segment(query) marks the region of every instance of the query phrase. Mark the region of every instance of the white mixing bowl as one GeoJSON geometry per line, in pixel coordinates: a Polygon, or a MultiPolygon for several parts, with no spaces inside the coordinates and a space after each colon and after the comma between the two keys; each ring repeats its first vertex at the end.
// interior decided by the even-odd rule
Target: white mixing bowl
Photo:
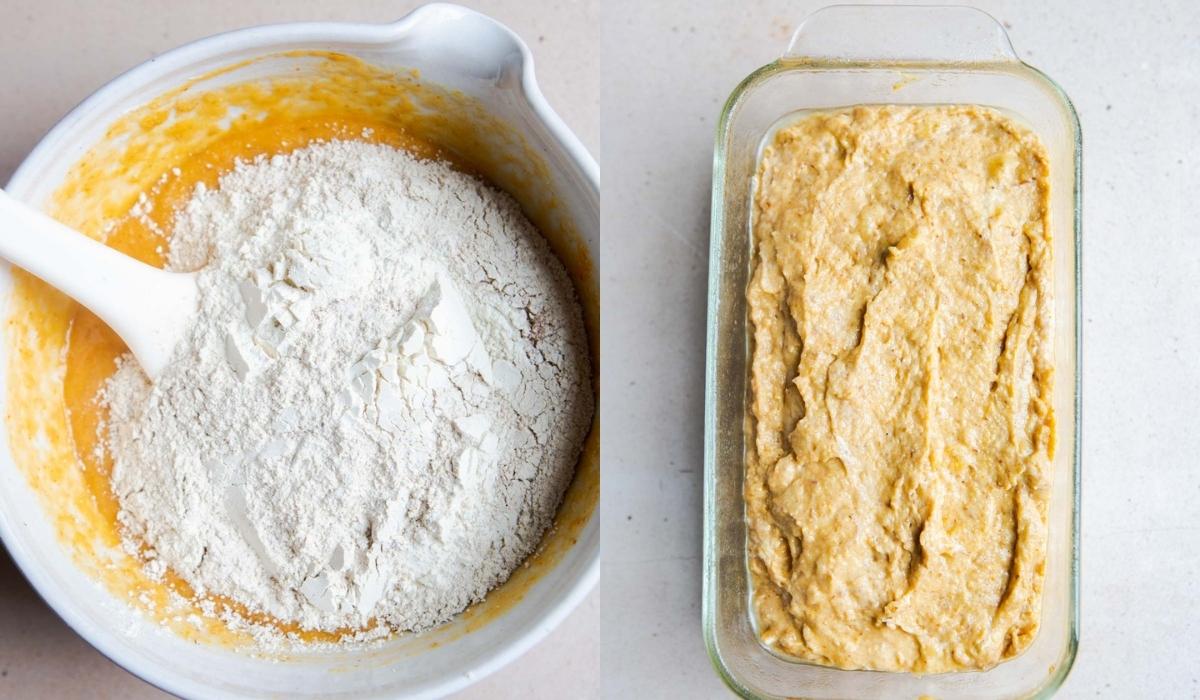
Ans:
{"type": "MultiPolygon", "coordinates": [[[[594,512],[569,550],[510,607],[478,629],[450,628],[394,640],[380,648],[307,653],[285,661],[265,660],[219,646],[188,642],[139,613],[79,569],[58,539],[35,494],[11,456],[8,431],[0,431],[0,533],[13,558],[40,594],[71,627],[116,663],[157,686],[185,697],[437,697],[454,691],[511,661],[547,634],[584,598],[598,580],[599,528],[594,512]]],[[[592,157],[546,103],[536,83],[529,48],[510,30],[483,15],[451,5],[428,5],[389,25],[306,23],[253,28],[204,39],[162,55],[117,78],[66,116],[41,142],[16,172],[7,188],[12,195],[38,206],[47,200],[69,169],[120,115],[200,74],[266,54],[295,50],[330,50],[357,56],[378,66],[419,69],[421,80],[456,89],[481,102],[491,114],[513,126],[546,163],[551,186],[594,260],[599,238],[599,170],[592,157]]],[[[13,283],[8,267],[0,270],[0,294],[7,298],[13,283]]],[[[266,71],[287,68],[274,60],[266,71]]],[[[8,389],[0,384],[0,402],[8,389]]]]}

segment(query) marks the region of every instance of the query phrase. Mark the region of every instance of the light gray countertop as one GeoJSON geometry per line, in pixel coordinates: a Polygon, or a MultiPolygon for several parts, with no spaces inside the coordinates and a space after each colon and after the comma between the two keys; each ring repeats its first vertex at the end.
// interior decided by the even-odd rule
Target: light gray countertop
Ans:
{"type": "MultiPolygon", "coordinates": [[[[1018,53],[1060,83],[1073,100],[1082,119],[1084,151],[1082,638],[1078,659],[1060,697],[1195,697],[1200,691],[1196,650],[1200,648],[1200,508],[1195,507],[1200,491],[1200,431],[1193,426],[1200,401],[1200,326],[1196,301],[1200,280],[1200,208],[1195,170],[1200,141],[1200,11],[1194,3],[982,1],[975,3],[1006,23],[1018,53]]],[[[703,367],[712,150],[716,121],[724,101],[743,76],[780,55],[796,22],[826,2],[620,2],[605,5],[602,45],[603,287],[603,485],[602,682],[606,697],[724,697],[725,691],[708,663],[700,632],[703,367]]]]}
{"type": "MultiPolygon", "coordinates": [[[[0,180],[5,183],[24,157],[63,114],[113,77],[161,52],[198,38],[240,27],[289,21],[332,20],[385,22],[397,19],[421,3],[410,0],[338,2],[323,0],[214,0],[162,3],[133,0],[78,2],[67,0],[8,0],[0,13],[0,180]]],[[[75,634],[38,598],[0,547],[0,698],[149,698],[166,696],[111,663],[75,634]]],[[[594,154],[598,144],[598,71],[594,70],[599,50],[595,13],[583,2],[526,3],[520,0],[462,1],[506,23],[532,47],[540,84],[551,104],[594,154]]],[[[598,682],[596,633],[600,618],[594,593],[547,638],[517,661],[462,693],[460,698],[558,698],[567,687],[578,691],[577,697],[595,697],[598,682]]]]}

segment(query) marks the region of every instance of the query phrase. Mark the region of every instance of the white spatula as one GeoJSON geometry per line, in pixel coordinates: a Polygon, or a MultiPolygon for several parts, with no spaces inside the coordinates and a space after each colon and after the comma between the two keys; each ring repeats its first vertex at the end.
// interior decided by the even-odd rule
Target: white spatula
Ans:
{"type": "Polygon", "coordinates": [[[108,247],[22,203],[0,190],[0,256],[40,278],[81,303],[108,324],[128,346],[147,374],[153,379],[166,367],[173,349],[185,332],[196,311],[198,294],[195,273],[168,272],[148,265],[108,247]]]}

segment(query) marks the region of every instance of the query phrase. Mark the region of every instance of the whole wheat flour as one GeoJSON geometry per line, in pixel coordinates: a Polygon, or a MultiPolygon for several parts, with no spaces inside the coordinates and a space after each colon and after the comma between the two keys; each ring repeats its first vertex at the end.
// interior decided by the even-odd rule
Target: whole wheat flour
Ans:
{"type": "Polygon", "coordinates": [[[510,197],[438,161],[422,160],[387,146],[338,140],[238,165],[213,190],[200,186],[175,220],[168,267],[200,271],[200,314],[169,368],[152,385],[132,358],[125,358],[100,395],[111,410],[104,441],[114,458],[112,481],[127,547],[158,577],[169,569],[190,583],[202,600],[220,596],[307,629],[418,630],[443,622],[500,584],[537,547],[572,476],[594,409],[580,309],[564,269],[510,197]]]}

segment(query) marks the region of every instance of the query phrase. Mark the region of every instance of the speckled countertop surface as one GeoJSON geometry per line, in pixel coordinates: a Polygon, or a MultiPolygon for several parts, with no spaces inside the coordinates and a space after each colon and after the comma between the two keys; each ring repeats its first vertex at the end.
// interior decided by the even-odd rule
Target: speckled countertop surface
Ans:
{"type": "MultiPolygon", "coordinates": [[[[313,20],[392,21],[421,3],[408,0],[364,0],[350,3],[321,0],[209,0],[193,3],[161,3],[127,0],[84,3],[67,0],[6,0],[0,8],[0,182],[6,182],[24,157],[65,112],[115,76],[161,52],[197,38],[240,27],[277,22],[313,20]]],[[[72,632],[38,597],[0,547],[0,698],[114,698],[131,699],[169,697],[117,667],[72,632]]],[[[590,6],[572,1],[540,3],[536,8],[521,0],[462,1],[508,24],[531,45],[539,79],[550,103],[595,155],[598,144],[598,72],[593,70],[600,47],[590,6]]],[[[596,697],[598,681],[596,630],[600,620],[595,593],[543,642],[512,664],[460,694],[461,698],[559,698],[564,687],[576,689],[578,698],[596,697]]]]}

